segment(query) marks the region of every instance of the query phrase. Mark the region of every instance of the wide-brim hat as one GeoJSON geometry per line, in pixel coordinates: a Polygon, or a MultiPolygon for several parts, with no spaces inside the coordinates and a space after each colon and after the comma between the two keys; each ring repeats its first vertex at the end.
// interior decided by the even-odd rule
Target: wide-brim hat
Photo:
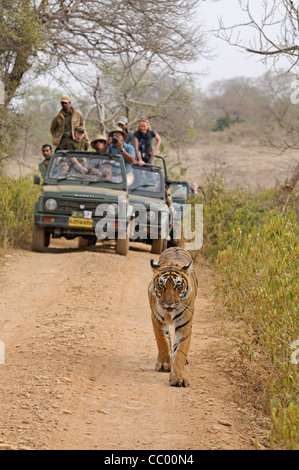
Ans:
{"type": "Polygon", "coordinates": [[[95,145],[97,141],[102,140],[106,142],[107,142],[107,138],[106,138],[102,135],[98,134],[100,135],[98,135],[92,140],[90,144],[93,149],[96,149],[96,145],[95,145]]]}
{"type": "Polygon", "coordinates": [[[125,140],[127,138],[127,134],[122,128],[118,127],[114,129],[109,132],[108,136],[110,137],[114,136],[112,135],[117,132],[117,133],[121,133],[123,136],[125,140]]]}

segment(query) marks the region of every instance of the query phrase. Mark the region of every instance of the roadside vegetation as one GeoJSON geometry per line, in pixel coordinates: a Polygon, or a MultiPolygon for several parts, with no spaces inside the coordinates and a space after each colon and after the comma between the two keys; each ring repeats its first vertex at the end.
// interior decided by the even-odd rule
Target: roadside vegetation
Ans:
{"type": "Polygon", "coordinates": [[[220,178],[206,184],[207,202],[204,206],[204,243],[202,251],[215,265],[218,273],[216,291],[217,295],[222,295],[224,303],[233,318],[237,320],[242,319],[246,326],[246,338],[239,346],[239,352],[243,360],[249,361],[260,370],[262,368],[262,387],[259,400],[272,418],[272,424],[270,440],[272,448],[299,450],[299,402],[298,398],[299,382],[298,376],[299,366],[295,364],[297,355],[295,342],[299,339],[299,225],[295,207],[289,207],[283,217],[276,206],[276,191],[272,190],[253,195],[239,190],[229,191],[225,189],[224,181],[220,178]]]}
{"type": "Polygon", "coordinates": [[[31,240],[31,236],[33,219],[33,206],[40,190],[37,186],[33,185],[33,176],[24,178],[10,178],[6,176],[0,176],[0,250],[19,246],[23,246],[31,240]]]}

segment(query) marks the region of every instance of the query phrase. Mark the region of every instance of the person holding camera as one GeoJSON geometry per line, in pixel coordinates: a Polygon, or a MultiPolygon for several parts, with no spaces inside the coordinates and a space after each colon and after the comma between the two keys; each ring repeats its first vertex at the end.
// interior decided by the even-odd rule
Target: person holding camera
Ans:
{"type": "Polygon", "coordinates": [[[133,164],[137,163],[136,158],[135,150],[133,146],[125,142],[127,135],[125,131],[121,128],[117,128],[109,132],[108,137],[109,146],[108,149],[108,153],[117,154],[123,156],[125,161],[126,171],[127,173],[131,172],[132,168],[131,168],[133,164]]]}

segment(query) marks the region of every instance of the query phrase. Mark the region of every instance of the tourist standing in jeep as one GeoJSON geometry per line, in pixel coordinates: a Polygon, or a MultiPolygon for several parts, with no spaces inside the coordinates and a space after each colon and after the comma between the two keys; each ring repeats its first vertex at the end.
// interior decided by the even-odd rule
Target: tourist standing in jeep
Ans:
{"type": "MultiPolygon", "coordinates": [[[[71,99],[68,97],[61,97],[61,103],[62,109],[54,118],[51,124],[50,131],[52,135],[53,141],[53,145],[60,149],[65,150],[69,142],[73,140],[75,136],[75,128],[78,126],[84,126],[84,119],[81,111],[74,109],[71,105],[71,99]]],[[[85,138],[88,142],[88,136],[85,133],[85,138]]]]}
{"type": "Polygon", "coordinates": [[[78,126],[75,128],[74,135],[74,139],[73,139],[67,143],[66,150],[85,151],[89,150],[89,144],[84,137],[85,137],[86,131],[84,127],[82,126],[78,126]]]}
{"type": "Polygon", "coordinates": [[[136,163],[136,156],[134,147],[131,145],[124,142],[128,134],[124,130],[120,128],[116,128],[109,132],[108,137],[109,137],[108,141],[109,145],[108,149],[108,153],[117,154],[121,155],[124,157],[127,174],[132,171],[132,165],[136,163]]]}
{"type": "Polygon", "coordinates": [[[140,118],[138,126],[138,130],[134,134],[135,147],[138,164],[139,165],[143,166],[145,163],[153,165],[154,163],[154,159],[160,146],[161,142],[161,138],[155,130],[152,130],[149,120],[146,118],[140,118]],[[156,140],[156,144],[154,148],[152,146],[152,142],[154,138],[156,140]]]}

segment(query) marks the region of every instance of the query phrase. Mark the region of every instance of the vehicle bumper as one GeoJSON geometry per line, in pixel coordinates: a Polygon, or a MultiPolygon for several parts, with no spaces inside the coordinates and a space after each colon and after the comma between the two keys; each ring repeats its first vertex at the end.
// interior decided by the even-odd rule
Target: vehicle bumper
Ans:
{"type": "MultiPolygon", "coordinates": [[[[99,223],[103,223],[104,219],[102,218],[94,217],[91,219],[76,219],[75,222],[73,217],[66,215],[44,214],[36,213],[34,216],[34,225],[44,228],[55,236],[73,235],[78,236],[83,235],[98,235],[99,223]]],[[[101,236],[102,239],[108,238],[113,239],[121,231],[127,231],[129,221],[125,220],[111,219],[105,218],[105,232],[106,236],[101,236]]]]}

